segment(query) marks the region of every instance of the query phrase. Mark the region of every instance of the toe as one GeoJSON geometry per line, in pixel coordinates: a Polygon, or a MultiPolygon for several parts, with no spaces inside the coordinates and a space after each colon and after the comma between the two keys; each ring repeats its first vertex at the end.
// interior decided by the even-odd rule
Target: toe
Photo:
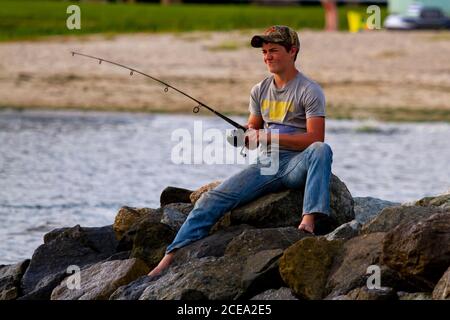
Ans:
{"type": "Polygon", "coordinates": [[[302,224],[304,223],[300,224],[299,228],[298,229],[311,234],[314,234],[313,230],[314,230],[312,225],[306,224],[302,224]]]}

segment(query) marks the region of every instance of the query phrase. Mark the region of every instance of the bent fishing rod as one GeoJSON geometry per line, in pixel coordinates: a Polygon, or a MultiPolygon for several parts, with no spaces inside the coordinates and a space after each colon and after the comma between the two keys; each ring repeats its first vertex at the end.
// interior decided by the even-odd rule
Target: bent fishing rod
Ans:
{"type": "Polygon", "coordinates": [[[198,100],[184,92],[165,82],[161,80],[135,69],[122,64],[99,57],[94,56],[72,51],[72,56],[78,55],[81,56],[96,60],[100,63],[105,62],[126,69],[130,71],[130,76],[136,73],[140,74],[164,85],[165,87],[164,91],[168,93],[169,87],[170,88],[192,100],[199,104],[193,108],[193,113],[198,113],[200,108],[200,107],[204,107],[230,124],[236,128],[244,131],[244,132],[248,129],[241,125],[210,107],[204,103],[198,100]]]}

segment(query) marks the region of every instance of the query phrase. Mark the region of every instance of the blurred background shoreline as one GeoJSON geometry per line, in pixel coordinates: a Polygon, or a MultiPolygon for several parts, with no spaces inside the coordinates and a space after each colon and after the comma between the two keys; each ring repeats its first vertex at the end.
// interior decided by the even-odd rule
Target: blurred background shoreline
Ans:
{"type": "MultiPolygon", "coordinates": [[[[190,113],[193,106],[183,97],[174,93],[165,93],[159,84],[139,76],[129,77],[126,71],[110,66],[98,66],[95,62],[71,56],[70,51],[76,50],[126,64],[157,77],[181,89],[226,114],[247,115],[248,97],[251,87],[268,75],[259,52],[248,44],[252,35],[263,31],[266,26],[279,23],[290,25],[299,31],[302,46],[297,67],[324,88],[327,99],[327,115],[333,119],[371,119],[383,121],[450,121],[450,34],[448,30],[414,31],[362,30],[356,33],[348,32],[348,11],[359,12],[362,18],[367,18],[367,6],[378,1],[345,4],[338,2],[339,31],[324,32],[324,11],[319,1],[287,6],[272,6],[248,4],[179,4],[164,6],[157,3],[110,3],[94,1],[24,1],[0,0],[0,109],[39,109],[113,111],[162,113],[190,113]],[[81,8],[81,30],[69,30],[65,24],[67,17],[66,8],[73,3],[81,8]]],[[[380,2],[382,22],[388,14],[386,5],[380,2]]]]}

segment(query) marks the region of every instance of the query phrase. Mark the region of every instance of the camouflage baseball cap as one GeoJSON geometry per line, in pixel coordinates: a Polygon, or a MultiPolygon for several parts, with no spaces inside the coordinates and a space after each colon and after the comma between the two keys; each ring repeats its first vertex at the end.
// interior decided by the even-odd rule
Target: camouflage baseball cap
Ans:
{"type": "Polygon", "coordinates": [[[251,43],[252,47],[258,48],[262,47],[263,43],[265,42],[281,44],[285,44],[297,47],[300,50],[300,44],[297,32],[286,26],[276,25],[267,29],[264,33],[264,35],[256,35],[252,37],[251,43]]]}

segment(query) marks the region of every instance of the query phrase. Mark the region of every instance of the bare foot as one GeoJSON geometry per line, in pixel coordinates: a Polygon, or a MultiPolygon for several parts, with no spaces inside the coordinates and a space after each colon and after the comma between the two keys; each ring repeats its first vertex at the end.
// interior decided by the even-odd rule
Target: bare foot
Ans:
{"type": "Polygon", "coordinates": [[[155,276],[159,275],[166,269],[167,269],[172,262],[174,253],[171,252],[171,253],[166,254],[156,267],[148,273],[148,276],[155,276]]]}
{"type": "Polygon", "coordinates": [[[314,215],[312,214],[304,214],[301,222],[298,228],[298,229],[303,231],[314,235],[314,215]]]}

